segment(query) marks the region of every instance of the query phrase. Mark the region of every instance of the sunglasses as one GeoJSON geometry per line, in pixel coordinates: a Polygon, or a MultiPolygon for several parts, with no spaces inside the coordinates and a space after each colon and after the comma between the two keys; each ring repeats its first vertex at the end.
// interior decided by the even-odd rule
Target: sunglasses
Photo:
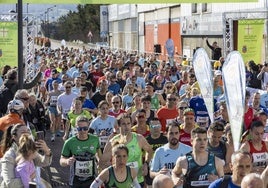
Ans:
{"type": "Polygon", "coordinates": [[[171,86],[166,86],[167,89],[171,89],[173,87],[171,86]]]}
{"type": "Polygon", "coordinates": [[[179,107],[180,110],[184,110],[188,107],[179,107]]]}
{"type": "Polygon", "coordinates": [[[150,128],[154,129],[159,128],[162,126],[160,124],[156,124],[154,125],[150,125],[150,128]]]}
{"type": "Polygon", "coordinates": [[[88,127],[86,126],[84,127],[77,127],[77,131],[88,131],[88,127]]]}
{"type": "Polygon", "coordinates": [[[28,101],[30,99],[26,97],[24,98],[19,98],[25,101],[28,101]]]}
{"type": "Polygon", "coordinates": [[[117,101],[113,101],[115,102],[112,102],[112,104],[119,104],[121,102],[117,101]]]}
{"type": "Polygon", "coordinates": [[[66,89],[71,88],[71,86],[67,86],[65,87],[66,89]]]}
{"type": "Polygon", "coordinates": [[[167,98],[167,100],[172,101],[176,101],[176,98],[167,98]]]}
{"type": "Polygon", "coordinates": [[[144,115],[141,115],[137,116],[137,118],[145,118],[145,116],[144,115]]]}

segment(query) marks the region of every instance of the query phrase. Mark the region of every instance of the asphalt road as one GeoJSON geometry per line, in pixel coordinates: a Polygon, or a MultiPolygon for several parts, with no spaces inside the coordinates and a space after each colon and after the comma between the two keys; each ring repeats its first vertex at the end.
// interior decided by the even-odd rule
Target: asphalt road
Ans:
{"type": "Polygon", "coordinates": [[[53,158],[51,166],[47,167],[44,169],[43,170],[42,175],[46,181],[50,183],[53,188],[65,188],[70,186],[68,186],[69,176],[69,167],[61,167],[59,163],[61,152],[63,146],[63,142],[62,137],[56,137],[55,141],[53,142],[50,141],[50,131],[47,131],[47,133],[45,139],[47,144],[50,148],[53,154],[53,158]]]}

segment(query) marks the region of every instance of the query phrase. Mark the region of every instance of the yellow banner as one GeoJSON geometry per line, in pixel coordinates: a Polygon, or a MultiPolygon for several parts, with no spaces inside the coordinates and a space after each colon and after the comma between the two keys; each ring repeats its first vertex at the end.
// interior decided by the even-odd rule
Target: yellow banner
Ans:
{"type": "MultiPolygon", "coordinates": [[[[145,0],[147,1],[141,0],[116,0],[67,0],[63,1],[59,0],[48,0],[50,1],[44,0],[23,0],[23,3],[42,4],[88,4],[127,4],[131,3],[138,4],[142,4],[161,3],[167,3],[167,1],[165,0],[145,0]]],[[[169,0],[168,3],[225,3],[244,2],[258,2],[258,0],[169,0]]],[[[17,0],[0,0],[0,3],[4,3],[8,4],[17,3],[17,0]]]]}
{"type": "Polygon", "coordinates": [[[238,50],[241,54],[245,63],[253,59],[256,64],[260,64],[261,62],[262,49],[263,41],[264,24],[264,20],[260,19],[255,19],[257,20],[239,20],[238,23],[238,50]]]}
{"type": "Polygon", "coordinates": [[[17,66],[18,66],[18,29],[17,22],[0,22],[0,68],[4,66],[4,65],[17,66]]]}

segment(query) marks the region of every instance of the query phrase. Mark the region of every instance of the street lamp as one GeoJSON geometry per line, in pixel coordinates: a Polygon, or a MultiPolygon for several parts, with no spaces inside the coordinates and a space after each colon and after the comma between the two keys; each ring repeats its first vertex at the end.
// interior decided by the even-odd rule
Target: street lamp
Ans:
{"type": "Polygon", "coordinates": [[[50,37],[50,31],[49,18],[49,11],[52,11],[54,7],[55,9],[56,5],[53,6],[46,9],[48,10],[45,12],[47,15],[47,25],[48,29],[47,27],[48,31],[48,37],[50,37]]]}

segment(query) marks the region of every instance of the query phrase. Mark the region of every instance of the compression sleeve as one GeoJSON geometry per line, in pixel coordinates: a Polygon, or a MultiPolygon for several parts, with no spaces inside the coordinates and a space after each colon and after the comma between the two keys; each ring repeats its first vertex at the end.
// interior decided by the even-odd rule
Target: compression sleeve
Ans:
{"type": "Polygon", "coordinates": [[[103,182],[98,176],[93,182],[90,187],[91,188],[99,188],[102,184],[103,182]]]}

